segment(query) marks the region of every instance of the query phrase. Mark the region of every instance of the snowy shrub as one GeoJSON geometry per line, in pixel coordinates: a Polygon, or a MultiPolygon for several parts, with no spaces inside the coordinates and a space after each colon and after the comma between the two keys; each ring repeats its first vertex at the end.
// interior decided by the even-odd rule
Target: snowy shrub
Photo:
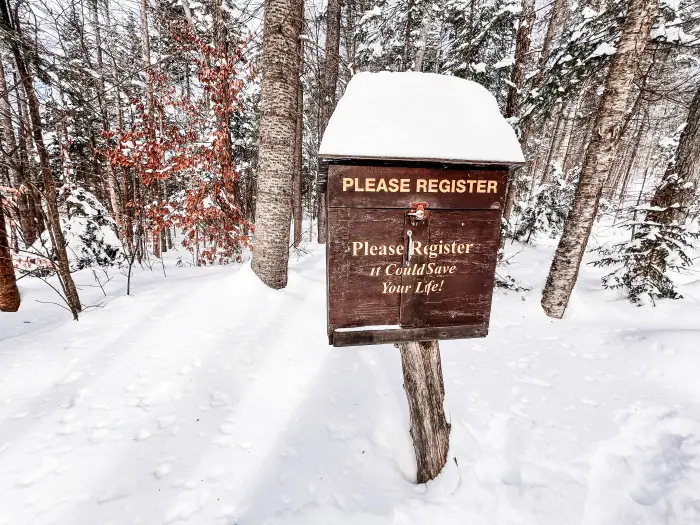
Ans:
{"type": "Polygon", "coordinates": [[[686,270],[692,265],[691,251],[696,240],[700,239],[700,234],[690,228],[690,222],[685,220],[686,212],[680,203],[672,202],[665,206],[659,206],[657,201],[665,196],[678,195],[687,190],[686,185],[674,174],[669,174],[661,182],[650,204],[632,208],[633,217],[626,226],[631,232],[630,240],[610,246],[604,246],[596,250],[600,258],[591,264],[600,267],[614,267],[613,271],[602,278],[603,287],[614,289],[623,289],[632,303],[637,305],[648,304],[654,305],[656,300],[661,298],[676,299],[682,298],[669,274],[686,270]],[[638,213],[644,216],[644,220],[635,220],[638,213]]]}
{"type": "MultiPolygon", "coordinates": [[[[72,271],[94,266],[108,266],[120,264],[124,259],[124,249],[118,238],[116,225],[106,208],[93,194],[81,187],[73,185],[65,185],[59,191],[59,200],[61,225],[65,236],[67,253],[72,271]]],[[[43,232],[30,249],[31,253],[45,255],[55,260],[49,230],[43,232]]]]}
{"type": "Polygon", "coordinates": [[[505,254],[502,250],[498,255],[498,258],[494,284],[495,288],[505,292],[512,291],[520,292],[529,290],[530,288],[524,286],[509,273],[508,268],[510,264],[510,260],[513,256],[506,258],[505,254]]]}
{"type": "Polygon", "coordinates": [[[567,180],[559,166],[554,166],[550,181],[538,185],[529,200],[522,205],[515,231],[515,239],[529,243],[542,234],[546,234],[553,238],[562,233],[573,199],[576,183],[567,180]]]}
{"type": "Polygon", "coordinates": [[[530,290],[531,289],[522,285],[513,277],[511,275],[500,270],[496,272],[495,277],[494,285],[496,289],[503,291],[510,291],[521,292],[530,290]]]}

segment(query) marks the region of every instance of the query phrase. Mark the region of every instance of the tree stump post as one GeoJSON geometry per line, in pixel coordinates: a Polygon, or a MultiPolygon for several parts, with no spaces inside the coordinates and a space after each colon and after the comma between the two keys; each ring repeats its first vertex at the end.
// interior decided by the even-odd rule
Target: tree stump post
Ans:
{"type": "Polygon", "coordinates": [[[446,463],[449,445],[450,424],[447,422],[444,410],[444,399],[445,395],[438,341],[427,341],[425,342],[413,342],[397,343],[401,356],[405,390],[408,399],[411,427],[410,433],[412,437],[417,463],[417,483],[421,484],[436,478],[446,463]]]}

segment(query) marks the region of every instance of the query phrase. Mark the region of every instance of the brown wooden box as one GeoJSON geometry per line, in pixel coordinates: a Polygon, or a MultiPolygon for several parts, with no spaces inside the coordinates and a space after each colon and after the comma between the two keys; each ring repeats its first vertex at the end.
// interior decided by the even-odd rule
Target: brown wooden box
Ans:
{"type": "Polygon", "coordinates": [[[328,243],[327,250],[328,333],[330,345],[342,346],[472,337],[487,336],[500,232],[501,210],[505,196],[508,166],[471,166],[438,164],[350,162],[346,161],[330,165],[328,169],[327,192],[328,243]],[[420,221],[413,213],[422,207],[416,203],[422,203],[427,213],[420,221]]]}

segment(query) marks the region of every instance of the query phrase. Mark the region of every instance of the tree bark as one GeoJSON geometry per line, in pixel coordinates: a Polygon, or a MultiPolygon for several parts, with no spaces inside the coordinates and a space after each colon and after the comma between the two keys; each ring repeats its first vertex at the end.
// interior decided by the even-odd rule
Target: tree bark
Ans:
{"type": "MultiPolygon", "coordinates": [[[[293,243],[294,247],[298,247],[302,240],[302,222],[303,218],[302,201],[302,177],[303,155],[303,86],[301,82],[301,70],[300,72],[296,116],[295,148],[294,155],[293,189],[292,196],[293,222],[293,243]]],[[[303,69],[304,51],[303,39],[299,39],[300,68],[303,69]]]]}
{"type": "Polygon", "coordinates": [[[151,62],[150,57],[150,49],[148,25],[148,15],[147,11],[148,5],[148,0],[141,0],[140,5],[141,38],[142,48],[146,89],[147,107],[147,113],[152,117],[150,113],[153,109],[152,90],[150,75],[151,62]]]}
{"type": "MultiPolygon", "coordinates": [[[[6,149],[9,153],[7,161],[10,169],[10,178],[11,186],[18,190],[25,184],[23,166],[20,158],[18,146],[15,137],[12,119],[12,112],[8,92],[4,67],[0,59],[0,115],[2,119],[3,137],[6,149]]],[[[22,238],[25,245],[30,245],[35,241],[37,234],[29,205],[28,188],[18,196],[18,207],[19,221],[22,232],[22,238]]]]}
{"type": "Polygon", "coordinates": [[[420,32],[418,49],[416,54],[415,67],[415,71],[420,72],[424,70],[424,62],[427,45],[429,31],[432,20],[430,19],[431,4],[428,4],[425,8],[426,10],[422,19],[420,32]]]}
{"type": "Polygon", "coordinates": [[[560,21],[565,10],[566,0],[554,0],[550,13],[550,17],[548,22],[547,29],[543,42],[538,63],[538,71],[535,80],[535,86],[539,86],[542,81],[546,65],[553,45],[557,30],[561,25],[560,21]]]}
{"type": "Polygon", "coordinates": [[[44,185],[43,189],[47,208],[48,229],[57,261],[57,273],[65,294],[65,298],[69,308],[75,320],[82,309],[77,290],[71,275],[65,240],[62,232],[58,208],[56,188],[51,170],[49,156],[43,140],[41,119],[38,100],[33,83],[33,79],[27,68],[20,45],[22,38],[19,28],[15,28],[11,20],[7,3],[3,0],[0,4],[0,27],[12,36],[9,41],[9,46],[14,58],[17,70],[29,107],[29,114],[34,141],[38,156],[44,185]]]}
{"type": "Polygon", "coordinates": [[[649,205],[653,207],[662,208],[663,211],[652,210],[647,213],[646,220],[652,222],[664,224],[669,224],[673,221],[681,222],[687,217],[688,207],[694,197],[699,177],[698,172],[700,168],[700,88],[698,88],[691,103],[685,126],[682,131],[676,151],[673,159],[666,168],[663,179],[657,187],[649,205]],[[667,183],[672,177],[677,178],[678,183],[674,184],[667,183]],[[679,205],[675,208],[670,208],[675,204],[679,205]]]}
{"type": "MultiPolygon", "coordinates": [[[[231,105],[228,80],[227,76],[221,75],[222,80],[222,95],[221,110],[217,115],[217,123],[219,130],[219,135],[224,141],[223,150],[220,155],[220,163],[222,167],[222,176],[225,177],[231,168],[232,158],[232,144],[230,130],[230,123],[231,105]]],[[[222,0],[213,0],[214,27],[214,45],[218,52],[220,57],[227,58],[228,54],[228,34],[224,16],[224,11],[222,5],[222,0]]]]}
{"type": "Polygon", "coordinates": [[[299,84],[300,62],[298,52],[298,41],[301,33],[303,0],[267,0],[265,7],[262,59],[262,76],[260,105],[261,113],[259,130],[260,138],[255,233],[253,243],[252,269],[265,284],[276,289],[285,287],[287,283],[291,211],[292,176],[294,165],[294,140],[296,129],[296,112],[299,84]]]}
{"type": "MultiPolygon", "coordinates": [[[[161,253],[164,253],[168,251],[168,241],[167,237],[168,227],[166,227],[161,230],[160,235],[161,248],[160,249],[161,253]]],[[[167,204],[168,200],[167,190],[165,180],[158,181],[162,192],[162,198],[164,203],[167,204]]]]}
{"type": "MultiPolygon", "coordinates": [[[[41,199],[37,190],[41,185],[40,179],[36,181],[32,171],[33,164],[29,162],[28,145],[31,144],[31,133],[27,113],[27,104],[22,94],[22,90],[18,88],[16,94],[16,98],[18,122],[18,149],[20,165],[22,169],[24,177],[24,181],[28,188],[26,195],[29,209],[32,226],[28,235],[25,236],[25,243],[29,245],[33,244],[40,233],[46,229],[44,218],[40,203],[41,199]]],[[[13,83],[18,86],[18,81],[15,75],[13,75],[13,83]]]]}
{"type": "Polygon", "coordinates": [[[541,304],[546,314],[551,317],[562,318],[574,287],[596,213],[602,189],[612,163],[632,91],[634,77],[658,7],[658,0],[630,0],[617,51],[609,70],[604,91],[593,127],[593,133],[583,165],[573,204],[554,257],[543,293],[541,304]]]}
{"type": "Polygon", "coordinates": [[[404,384],[408,401],[411,425],[411,432],[417,463],[417,483],[425,483],[435,478],[446,464],[449,444],[450,425],[447,421],[444,410],[444,399],[445,395],[438,341],[428,341],[426,342],[409,342],[396,344],[401,354],[404,384]]]}
{"type": "Polygon", "coordinates": [[[325,179],[327,176],[327,171],[323,176],[324,178],[323,189],[317,196],[317,242],[320,244],[326,244],[327,240],[327,211],[326,200],[325,179]]]}
{"type": "MultiPolygon", "coordinates": [[[[329,0],[326,14],[327,18],[325,49],[325,59],[322,79],[321,94],[319,138],[323,135],[336,105],[336,96],[339,65],[340,27],[341,11],[340,0],[329,0]]],[[[326,201],[325,197],[327,176],[327,163],[319,163],[319,170],[317,182],[317,213],[318,243],[325,244],[327,235],[326,208],[326,201]]]]}
{"type": "Polygon", "coordinates": [[[6,227],[3,209],[3,200],[1,192],[0,195],[0,311],[5,312],[15,312],[19,309],[20,303],[20,296],[16,282],[16,277],[13,265],[7,236],[6,227]]]}
{"type": "Polygon", "coordinates": [[[406,24],[404,36],[403,59],[402,68],[403,72],[409,70],[409,66],[411,46],[411,33],[413,22],[413,9],[415,4],[415,0],[408,0],[406,20],[406,24]]]}
{"type": "Polygon", "coordinates": [[[535,19],[535,0],[523,0],[518,30],[516,36],[516,45],[513,69],[511,75],[511,84],[508,89],[505,113],[506,118],[517,117],[520,109],[520,91],[522,88],[525,80],[527,60],[531,45],[531,37],[535,19]]]}
{"type": "Polygon", "coordinates": [[[552,126],[550,141],[549,147],[547,151],[547,156],[545,161],[542,179],[543,183],[548,182],[552,166],[554,165],[557,152],[558,152],[561,146],[561,141],[563,140],[562,133],[562,118],[564,110],[563,104],[556,111],[556,116],[552,126]]]}
{"type": "MultiPolygon", "coordinates": [[[[97,84],[98,102],[104,131],[109,131],[110,127],[107,106],[104,76],[104,67],[102,47],[101,29],[99,23],[98,4],[97,0],[92,0],[91,7],[92,23],[94,27],[95,37],[98,79],[97,84]]],[[[118,194],[116,177],[113,166],[108,162],[106,163],[107,177],[107,185],[110,204],[120,238],[122,242],[126,242],[126,234],[124,230],[123,208],[118,194]]]]}
{"type": "MultiPolygon", "coordinates": [[[[508,90],[505,112],[505,118],[519,117],[520,108],[520,92],[525,80],[527,58],[531,45],[531,36],[535,18],[535,0],[523,0],[519,25],[516,37],[516,45],[513,70],[511,76],[511,84],[508,90]]],[[[517,179],[523,170],[517,168],[511,171],[508,181],[503,217],[508,222],[510,218],[515,200],[515,196],[517,189],[517,179]]],[[[527,150],[527,133],[521,129],[520,137],[523,150],[527,150]]]]}

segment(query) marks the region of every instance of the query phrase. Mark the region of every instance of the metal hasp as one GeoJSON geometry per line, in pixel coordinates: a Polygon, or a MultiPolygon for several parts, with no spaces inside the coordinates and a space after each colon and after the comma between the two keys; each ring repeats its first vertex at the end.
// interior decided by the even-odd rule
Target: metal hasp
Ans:
{"type": "Polygon", "coordinates": [[[428,214],[427,208],[428,204],[427,202],[415,202],[411,204],[412,208],[407,214],[408,216],[413,217],[414,221],[420,221],[426,218],[428,214]]]}

